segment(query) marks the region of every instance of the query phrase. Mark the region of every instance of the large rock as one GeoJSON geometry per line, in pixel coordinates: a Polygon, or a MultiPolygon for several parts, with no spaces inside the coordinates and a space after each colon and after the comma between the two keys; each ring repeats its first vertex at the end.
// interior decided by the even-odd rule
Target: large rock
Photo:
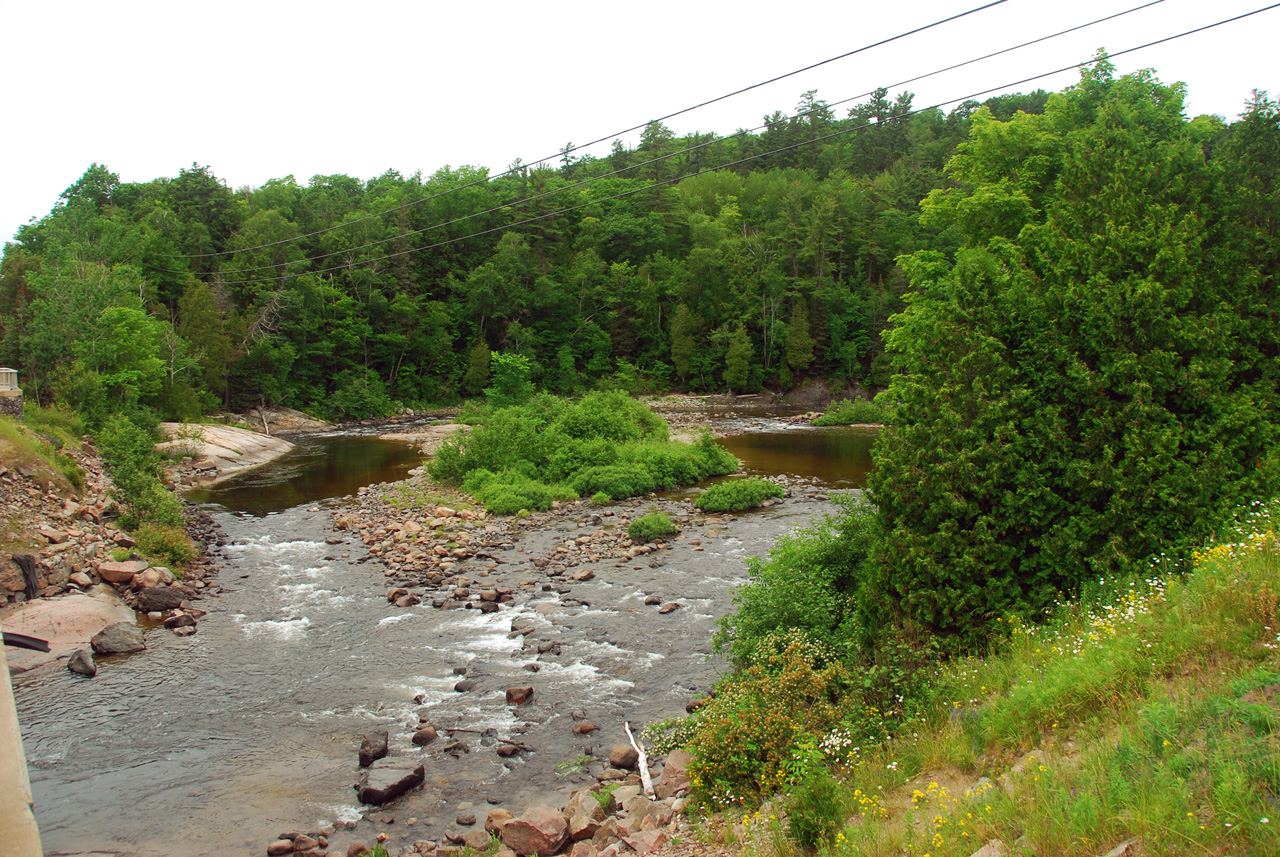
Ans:
{"type": "Polygon", "coordinates": [[[367,768],[376,761],[385,757],[388,752],[388,744],[389,734],[387,729],[372,731],[364,736],[359,751],[359,764],[361,768],[367,768]]]}
{"type": "Polygon", "coordinates": [[[610,748],[609,762],[612,767],[629,770],[633,770],[638,766],[639,755],[636,749],[628,744],[616,743],[610,748]]]}
{"type": "Polygon", "coordinates": [[[501,837],[503,844],[523,857],[530,855],[550,855],[558,853],[569,837],[568,823],[559,811],[547,805],[539,805],[530,808],[521,816],[506,823],[502,828],[501,837]]]}
{"type": "Polygon", "coordinates": [[[88,647],[93,636],[107,626],[119,622],[133,622],[135,615],[110,586],[94,586],[88,594],[77,593],[66,596],[29,602],[4,616],[2,629],[46,640],[52,649],[48,653],[12,648],[7,652],[9,668],[14,673],[23,672],[68,656],[77,649],[88,647]]]}
{"type": "Polygon", "coordinates": [[[164,586],[151,586],[140,590],[137,595],[138,608],[146,612],[155,611],[163,612],[179,608],[185,596],[180,591],[164,586]]]}
{"type": "Polygon", "coordinates": [[[135,576],[148,568],[150,564],[144,560],[134,560],[136,561],[106,562],[100,564],[98,571],[99,576],[104,580],[113,584],[130,584],[135,576]]]}
{"type": "Polygon", "coordinates": [[[691,754],[685,750],[674,750],[666,758],[661,776],[654,788],[659,800],[674,796],[687,793],[691,785],[687,771],[687,767],[691,759],[691,754]]]}
{"type": "Polygon", "coordinates": [[[94,652],[101,655],[106,655],[130,653],[146,649],[141,629],[131,622],[118,622],[105,628],[93,637],[90,642],[94,652]]]}
{"type": "Polygon", "coordinates": [[[384,758],[373,762],[364,774],[358,787],[358,796],[362,803],[382,805],[422,783],[425,778],[425,769],[422,762],[405,758],[384,758]]]}

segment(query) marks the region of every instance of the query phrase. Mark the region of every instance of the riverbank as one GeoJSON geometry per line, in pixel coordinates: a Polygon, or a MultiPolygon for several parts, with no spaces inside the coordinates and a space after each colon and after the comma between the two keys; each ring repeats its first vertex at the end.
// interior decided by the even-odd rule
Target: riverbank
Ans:
{"type": "MultiPolygon", "coordinates": [[[[135,610],[157,625],[168,622],[173,633],[190,635],[201,612],[191,604],[207,591],[215,589],[212,564],[201,556],[188,563],[179,580],[171,570],[137,556],[135,538],[114,526],[113,486],[94,445],[86,438],[77,444],[63,443],[58,453],[78,469],[78,486],[34,459],[13,467],[0,465],[0,507],[6,509],[4,551],[0,556],[0,622],[5,630],[49,641],[50,653],[15,648],[7,654],[10,673],[25,672],[69,657],[78,650],[85,650],[86,670],[92,667],[91,647],[98,655],[111,653],[110,642],[92,643],[99,633],[111,625],[136,626],[135,610]]],[[[197,545],[217,541],[210,517],[192,508],[187,509],[188,531],[197,545]]]]}

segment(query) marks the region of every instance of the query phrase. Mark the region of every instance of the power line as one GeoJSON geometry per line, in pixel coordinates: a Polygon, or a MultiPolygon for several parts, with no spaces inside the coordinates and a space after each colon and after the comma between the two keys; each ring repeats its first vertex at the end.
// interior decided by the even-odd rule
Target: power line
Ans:
{"type": "Polygon", "coordinates": [[[543,164],[551,160],[639,130],[654,122],[662,122],[822,66],[920,33],[1002,4],[1010,0],[993,0],[982,5],[809,65],[742,88],[605,136],[579,146],[571,146],[557,153],[503,172],[496,176],[478,180],[374,214],[343,224],[318,230],[291,238],[240,249],[197,254],[171,254],[163,257],[187,259],[218,257],[238,252],[245,252],[290,243],[388,214],[500,178],[506,177],[529,167],[543,164]]]}
{"type": "MultiPolygon", "coordinates": [[[[440,223],[359,245],[323,253],[305,260],[314,264],[335,256],[352,253],[395,241],[441,229],[511,208],[528,204],[550,196],[561,194],[658,163],[692,153],[723,142],[768,128],[767,124],[748,129],[743,129],[724,137],[719,137],[612,171],[514,201],[475,212],[440,223]]],[[[886,90],[913,83],[1053,39],[1160,4],[1166,0],[1149,0],[1149,2],[1044,36],[888,85],[886,90]]],[[[820,110],[839,106],[873,94],[873,90],[797,113],[785,119],[790,120],[802,118],[820,110]]],[[[235,269],[234,273],[240,275],[258,271],[268,271],[301,264],[304,260],[295,260],[235,269]]],[[[146,265],[153,271],[180,276],[186,272],[146,265]]],[[[229,284],[253,282],[257,279],[222,281],[229,284]]],[[[361,221],[352,221],[329,229],[341,229],[361,221]]]]}
{"type": "MultiPolygon", "coordinates": [[[[843,129],[808,140],[784,146],[765,152],[699,170],[605,197],[433,244],[389,254],[357,263],[362,266],[441,247],[525,225],[602,203],[628,197],[711,172],[734,167],[773,155],[829,140],[871,127],[876,123],[865,123],[858,126],[843,129]]],[[[891,121],[902,121],[918,114],[980,97],[1159,45],[1244,19],[1280,7],[1278,2],[1268,6],[1123,50],[975,92],[905,113],[891,121]]],[[[286,276],[315,275],[340,271],[353,267],[349,265],[339,265],[286,276]]],[[[229,285],[273,282],[268,279],[255,278],[241,281],[222,281],[229,285]]]]}

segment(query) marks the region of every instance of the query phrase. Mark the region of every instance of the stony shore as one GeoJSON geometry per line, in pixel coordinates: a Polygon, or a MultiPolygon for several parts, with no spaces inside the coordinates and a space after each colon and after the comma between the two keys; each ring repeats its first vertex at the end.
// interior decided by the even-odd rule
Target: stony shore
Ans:
{"type": "MultiPolygon", "coordinates": [[[[193,633],[201,612],[193,603],[208,591],[217,591],[213,564],[204,556],[189,563],[180,580],[169,568],[156,567],[133,552],[135,540],[112,523],[111,482],[91,441],[87,438],[80,444],[62,448],[84,472],[84,486],[77,491],[58,484],[36,468],[0,466],[0,503],[8,512],[13,528],[30,536],[0,556],[0,622],[5,630],[49,641],[50,653],[13,648],[6,653],[10,672],[21,672],[83,652],[68,663],[84,674],[92,674],[92,654],[116,654],[120,627],[107,638],[99,637],[106,628],[120,626],[136,627],[134,611],[182,636],[193,633]],[[21,566],[29,561],[35,580],[28,580],[21,566]]],[[[214,544],[218,538],[210,517],[188,507],[188,530],[197,544],[214,544]]]]}

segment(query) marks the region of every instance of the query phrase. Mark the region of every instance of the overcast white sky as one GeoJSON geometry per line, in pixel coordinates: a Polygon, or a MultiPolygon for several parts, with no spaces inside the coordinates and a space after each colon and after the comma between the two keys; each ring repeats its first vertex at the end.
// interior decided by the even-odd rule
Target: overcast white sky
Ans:
{"type": "MultiPolygon", "coordinates": [[[[232,188],[292,174],[303,184],[313,175],[343,173],[367,180],[392,168],[404,174],[472,163],[500,171],[518,157],[528,163],[555,153],[567,142],[582,143],[980,5],[984,0],[717,2],[657,0],[558,3],[271,0],[204,2],[77,2],[0,0],[0,79],[5,86],[0,144],[0,238],[9,239],[20,224],[48,213],[58,195],[96,161],[132,182],[173,175],[194,161],[208,166],[232,188]]],[[[1144,0],[1010,1],[967,18],[779,82],[668,122],[677,133],[751,128],[774,109],[788,111],[809,88],[832,102],[1141,4],[1144,0]]],[[[1119,72],[1154,67],[1162,80],[1189,85],[1188,114],[1215,113],[1234,119],[1252,88],[1280,91],[1279,8],[1240,22],[1116,59],[1119,72]]],[[[947,101],[1088,58],[1100,46],[1114,52],[1268,5],[1272,0],[1167,0],[1143,11],[990,61],[913,84],[917,107],[947,101]]],[[[1011,89],[1058,89],[1078,79],[1073,72],[1011,89]]]]}

